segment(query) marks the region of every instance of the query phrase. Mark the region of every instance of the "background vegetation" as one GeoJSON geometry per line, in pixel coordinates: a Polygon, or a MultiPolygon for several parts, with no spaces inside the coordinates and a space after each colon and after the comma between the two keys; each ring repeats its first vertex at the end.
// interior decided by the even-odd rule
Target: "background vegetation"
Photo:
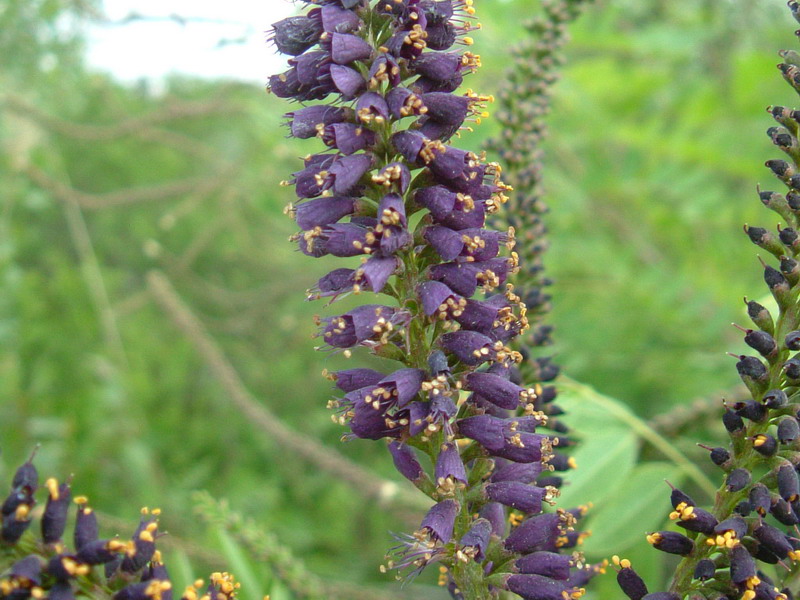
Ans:
{"type": "MultiPolygon", "coordinates": [[[[338,443],[342,430],[330,422],[325,406],[330,387],[318,372],[344,365],[344,358],[314,353],[312,315],[325,310],[321,303],[303,303],[303,294],[327,265],[302,256],[286,241],[294,227],[281,213],[291,194],[279,186],[308,148],[287,139],[280,124],[287,105],[252,84],[171,77],[160,94],[145,83],[127,86],[85,67],[83,38],[87,24],[102,19],[102,5],[86,0],[0,0],[0,343],[0,432],[5,476],[40,442],[37,464],[46,475],[75,475],[74,488],[90,497],[110,533],[135,520],[139,505],[161,505],[172,574],[182,583],[213,568],[231,567],[244,581],[244,599],[304,597],[303,583],[322,586],[322,597],[443,597],[432,573],[402,590],[377,570],[392,531],[407,530],[421,510],[380,478],[394,478],[388,455],[369,442],[338,443]],[[195,491],[204,489],[252,522],[235,530],[219,524],[225,512],[195,491]],[[287,567],[289,551],[315,576],[287,567]]],[[[547,166],[552,247],[546,259],[552,277],[558,360],[568,375],[593,389],[567,383],[566,397],[578,432],[594,432],[577,456],[581,467],[566,494],[577,502],[595,500],[597,518],[584,550],[594,559],[613,552],[636,554],[638,570],[655,574],[666,568],[654,552],[641,554],[645,522],[631,518],[638,509],[666,504],[666,494],[647,495],[666,474],[702,495],[703,475],[674,460],[676,448],[706,468],[705,453],[693,444],[720,438],[716,421],[698,418],[682,428],[677,416],[655,422],[664,436],[656,438],[643,421],[701,397],[718,399],[736,392],[737,378],[728,352],[742,349],[732,321],[744,322],[742,296],[763,294],[756,253],[740,229],[744,221],[764,225],[754,184],[772,185],[762,162],[776,153],[764,133],[770,122],[765,105],[793,102],[774,67],[778,48],[793,47],[792,25],[780,0],[606,0],[587,12],[577,25],[553,108],[547,166]]],[[[508,42],[521,37],[520,16],[536,15],[536,0],[482,0],[477,4],[484,29],[476,41],[485,66],[469,85],[486,93],[495,92],[507,63],[508,42]]],[[[491,119],[462,143],[473,148],[495,132],[491,119]]],[[[594,597],[617,597],[608,576],[594,597]]]]}

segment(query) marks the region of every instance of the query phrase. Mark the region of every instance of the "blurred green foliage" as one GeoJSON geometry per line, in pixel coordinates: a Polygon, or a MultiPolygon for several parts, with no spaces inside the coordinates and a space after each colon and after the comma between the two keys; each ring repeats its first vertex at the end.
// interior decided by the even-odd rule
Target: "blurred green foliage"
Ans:
{"type": "MultiPolygon", "coordinates": [[[[377,569],[392,532],[410,528],[397,510],[386,510],[282,447],[237,411],[213,371],[148,289],[147,272],[161,271],[218,343],[251,392],[300,435],[319,440],[382,477],[394,478],[388,455],[366,441],[342,445],[325,408],[330,386],[318,373],[347,363],[342,357],[314,353],[312,315],[326,309],[302,301],[304,292],[329,265],[305,258],[286,241],[293,224],[280,213],[292,194],[278,185],[314,145],[285,140],[280,123],[287,106],[251,84],[172,77],[161,94],[145,83],[127,86],[84,66],[82,33],[102,7],[79,0],[1,0],[0,5],[0,245],[0,427],[5,475],[39,442],[39,470],[61,477],[75,473],[74,489],[89,496],[99,511],[133,522],[140,505],[161,505],[175,573],[186,582],[209,568],[232,568],[278,599],[293,597],[288,587],[272,578],[272,570],[218,528],[207,526],[193,512],[192,492],[201,488],[222,499],[288,548],[325,581],[362,582],[388,597],[402,592],[377,569]]],[[[562,83],[556,89],[546,165],[551,249],[545,261],[552,276],[558,361],[570,376],[622,401],[643,419],[700,396],[719,396],[737,384],[732,360],[723,353],[741,349],[740,335],[727,324],[744,319],[740,297],[763,295],[756,253],[740,230],[744,221],[771,227],[755,195],[755,183],[772,184],[762,162],[775,154],[763,131],[770,125],[764,105],[793,102],[774,67],[776,50],[795,44],[781,0],[609,0],[590,10],[576,26],[562,83]]],[[[598,495],[598,544],[585,544],[590,557],[600,558],[615,548],[640,555],[643,531],[621,526],[631,510],[625,500],[678,468],[643,438],[626,437],[625,427],[608,423],[589,454],[600,458],[567,494],[583,503],[598,495]],[[627,488],[594,491],[582,482],[626,464],[627,488]]],[[[502,79],[508,42],[522,35],[518,17],[535,14],[535,0],[482,0],[477,7],[485,29],[476,39],[485,67],[469,85],[491,94],[502,79]]],[[[403,592],[407,597],[442,597],[432,573],[403,592]]],[[[655,552],[642,553],[636,566],[652,580],[666,568],[655,552]]],[[[695,431],[670,442],[705,465],[695,431]]],[[[490,121],[462,141],[473,149],[495,132],[490,121]]],[[[611,577],[605,577],[597,597],[616,598],[611,577]]],[[[720,434],[711,428],[698,432],[707,441],[720,434]]],[[[578,434],[592,429],[576,414],[578,434]]]]}

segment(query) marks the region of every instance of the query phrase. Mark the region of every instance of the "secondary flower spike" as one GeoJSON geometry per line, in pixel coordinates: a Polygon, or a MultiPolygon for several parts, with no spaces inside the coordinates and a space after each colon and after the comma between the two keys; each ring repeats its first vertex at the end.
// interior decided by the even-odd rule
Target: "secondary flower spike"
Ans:
{"type": "MultiPolygon", "coordinates": [[[[674,489],[671,519],[690,534],[663,531],[650,534],[646,537],[655,548],[684,557],[677,566],[667,592],[648,593],[628,564],[622,566],[618,580],[624,592],[633,600],[657,598],[725,598],[747,600],[790,600],[794,597],[789,587],[799,557],[800,537],[797,532],[800,491],[797,469],[800,458],[796,442],[800,434],[797,406],[797,382],[800,377],[800,335],[800,319],[797,230],[800,225],[800,157],[798,139],[800,132],[800,111],[774,105],[767,110],[779,125],[768,129],[767,133],[772,143],[790,159],[768,160],[765,165],[788,191],[757,190],[761,204],[774,211],[780,220],[776,235],[773,230],[749,225],[743,229],[751,242],[766,252],[772,265],[762,260],[763,278],[779,309],[775,315],[758,302],[745,300],[748,315],[755,328],[739,327],[753,354],[735,355],[737,371],[752,399],[725,405],[721,421],[731,440],[728,447],[709,448],[711,461],[722,470],[721,484],[712,510],[704,510],[686,495],[674,489]]],[[[796,91],[800,90],[800,54],[784,50],[779,70],[796,91]]],[[[796,20],[800,15],[800,3],[794,0],[787,3],[796,20]]]]}
{"type": "MultiPolygon", "coordinates": [[[[308,257],[334,256],[347,261],[321,278],[308,292],[308,298],[329,298],[331,304],[352,295],[381,291],[381,304],[370,302],[318,319],[320,348],[352,358],[358,349],[395,362],[394,370],[382,372],[357,367],[328,374],[338,390],[329,403],[336,422],[350,429],[344,438],[386,439],[394,463],[400,473],[431,498],[433,506],[414,535],[399,534],[388,561],[389,568],[416,573],[435,561],[444,569],[441,583],[466,600],[488,599],[504,588],[530,599],[538,594],[580,596],[583,584],[598,570],[574,559],[537,573],[511,574],[513,553],[542,551],[556,557],[584,539],[574,529],[580,510],[543,513],[556,498],[561,480],[549,471],[571,469],[573,462],[553,450],[568,445],[563,426],[551,419],[554,388],[523,384],[518,367],[523,358],[512,342],[529,328],[526,305],[510,281],[519,270],[514,227],[494,228],[488,219],[505,205],[512,188],[503,182],[501,165],[487,161],[483,154],[458,147],[459,131],[481,121],[492,98],[469,90],[457,92],[462,80],[480,66],[480,57],[466,49],[474,44],[469,32],[479,28],[471,0],[315,0],[305,15],[275,23],[271,35],[278,50],[289,56],[287,71],[270,78],[268,87],[276,96],[303,103],[286,114],[292,137],[319,138],[318,151],[306,157],[288,181],[296,197],[286,209],[300,229],[291,239],[308,257]],[[551,526],[537,526],[544,517],[551,526]]],[[[543,381],[554,378],[558,370],[545,360],[536,363],[543,381]]]]}

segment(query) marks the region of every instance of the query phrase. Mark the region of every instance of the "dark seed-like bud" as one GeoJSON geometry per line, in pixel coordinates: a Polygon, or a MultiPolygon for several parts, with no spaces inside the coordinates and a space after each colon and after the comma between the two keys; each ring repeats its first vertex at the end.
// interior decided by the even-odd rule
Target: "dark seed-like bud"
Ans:
{"type": "Polygon", "coordinates": [[[729,492],[736,492],[740,491],[749,485],[751,478],[750,472],[745,469],[739,468],[729,472],[726,481],[726,487],[729,492]]]}
{"type": "Polygon", "coordinates": [[[781,272],[786,278],[790,285],[796,285],[800,279],[800,263],[791,258],[781,257],[780,268],[781,272]]]}
{"type": "Polygon", "coordinates": [[[749,501],[754,510],[763,517],[770,511],[771,503],[770,492],[762,483],[756,483],[751,489],[749,493],[749,501]]]}
{"type": "Polygon", "coordinates": [[[12,480],[12,487],[13,491],[19,491],[31,495],[38,489],[38,473],[36,468],[33,464],[31,459],[18,468],[12,480]]]}
{"type": "Polygon", "coordinates": [[[766,392],[762,398],[762,401],[765,407],[769,409],[777,409],[788,403],[788,399],[786,393],[780,389],[773,389],[766,392]]]}
{"type": "Polygon", "coordinates": [[[724,448],[720,447],[716,447],[711,450],[710,457],[713,463],[718,466],[722,466],[729,462],[731,457],[729,451],[724,448]]]}
{"type": "Polygon", "coordinates": [[[770,514],[779,522],[787,526],[792,526],[798,524],[800,521],[795,514],[790,504],[782,498],[775,498],[772,502],[770,508],[770,514]]]}
{"type": "Polygon", "coordinates": [[[685,556],[689,554],[694,549],[694,542],[687,537],[679,533],[670,531],[662,531],[649,534],[646,540],[657,549],[667,553],[685,556]]]}
{"type": "Polygon", "coordinates": [[[744,339],[745,343],[765,357],[772,355],[777,350],[777,343],[771,335],[763,331],[757,331],[749,330],[744,339]]]}
{"type": "Polygon", "coordinates": [[[71,496],[71,492],[69,486],[65,483],[59,485],[55,479],[49,478],[46,483],[49,493],[47,503],[41,519],[41,530],[44,543],[54,543],[60,540],[65,530],[71,496]]]}
{"type": "Polygon", "coordinates": [[[764,547],[770,552],[779,558],[783,559],[787,557],[788,553],[794,550],[793,546],[789,542],[786,535],[776,528],[768,524],[762,522],[754,531],[754,536],[760,543],[764,547]]]}
{"type": "Polygon", "coordinates": [[[99,529],[96,515],[93,509],[87,506],[85,497],[78,497],[76,500],[78,506],[74,531],[74,541],[75,549],[79,550],[85,545],[98,539],[99,533],[99,529]]]}
{"type": "Polygon", "coordinates": [[[759,227],[755,227],[745,226],[745,231],[751,242],[769,252],[778,258],[786,253],[786,249],[780,241],[776,238],[774,234],[766,229],[759,227]]]}
{"type": "Polygon", "coordinates": [[[744,423],[741,417],[732,411],[727,409],[723,415],[723,423],[725,427],[729,433],[736,433],[744,430],[744,423]]]}
{"type": "Polygon", "coordinates": [[[777,430],[777,436],[781,444],[789,444],[800,437],[800,425],[795,417],[787,417],[780,421],[777,430]]]}
{"type": "Polygon", "coordinates": [[[733,407],[737,414],[742,417],[752,421],[761,421],[767,414],[767,410],[763,405],[753,400],[749,400],[744,402],[737,402],[733,407]]]}
{"type": "Polygon", "coordinates": [[[680,490],[676,488],[672,488],[670,499],[673,508],[676,508],[682,503],[688,506],[695,506],[696,504],[692,498],[688,495],[680,490]]]}
{"type": "Polygon", "coordinates": [[[768,377],[768,370],[760,360],[752,356],[740,355],[736,366],[738,373],[745,383],[749,385],[764,382],[768,377]]]}
{"type": "Polygon", "coordinates": [[[696,564],[693,577],[702,581],[714,578],[716,570],[716,567],[713,561],[709,559],[703,559],[696,564]]]}
{"type": "Polygon", "coordinates": [[[743,517],[747,517],[751,513],[753,509],[751,504],[747,500],[743,500],[738,503],[734,509],[735,513],[743,517]]]}
{"type": "Polygon", "coordinates": [[[624,593],[632,600],[641,600],[649,593],[646,585],[642,578],[631,568],[630,561],[624,559],[618,562],[621,567],[617,574],[617,582],[624,593]]]}
{"type": "Polygon", "coordinates": [[[754,301],[746,301],[748,315],[754,323],[757,326],[768,333],[772,334],[774,330],[774,322],[768,310],[762,305],[754,301]]]}
{"type": "Polygon", "coordinates": [[[796,380],[800,379],[800,358],[792,358],[784,363],[783,367],[786,377],[791,380],[796,380]]]}
{"type": "Polygon", "coordinates": [[[784,464],[778,469],[777,478],[779,494],[785,501],[792,503],[800,498],[800,480],[794,467],[789,464],[784,464]]]}
{"type": "Polygon", "coordinates": [[[785,345],[788,350],[795,351],[800,350],[800,331],[793,331],[786,335],[784,341],[785,345]]]}
{"type": "Polygon", "coordinates": [[[756,565],[753,558],[745,547],[741,545],[737,545],[730,550],[730,569],[732,582],[738,584],[743,584],[756,577],[756,565]]]}
{"type": "Polygon", "coordinates": [[[790,284],[781,272],[768,265],[764,268],[764,281],[768,286],[772,294],[775,298],[779,305],[783,306],[786,302],[791,288],[790,284]]]}
{"type": "Polygon", "coordinates": [[[772,436],[768,434],[759,434],[753,438],[753,446],[757,452],[765,456],[772,456],[777,452],[778,444],[776,439],[772,436]]]}

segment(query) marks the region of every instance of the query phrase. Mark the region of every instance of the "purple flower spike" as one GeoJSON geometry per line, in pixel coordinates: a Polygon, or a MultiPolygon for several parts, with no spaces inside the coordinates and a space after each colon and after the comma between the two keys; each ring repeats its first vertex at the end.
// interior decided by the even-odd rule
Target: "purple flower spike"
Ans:
{"type": "Polygon", "coordinates": [[[396,441],[391,441],[388,446],[390,452],[392,456],[395,467],[403,476],[414,483],[418,482],[424,478],[425,473],[417,459],[414,450],[409,446],[396,441]]]}
{"type": "Polygon", "coordinates": [[[358,60],[367,60],[371,55],[373,50],[370,44],[361,38],[355,35],[342,33],[333,33],[331,37],[331,57],[334,62],[339,65],[346,65],[358,60]]]}
{"type": "Polygon", "coordinates": [[[463,535],[459,543],[459,555],[476,561],[481,563],[485,558],[485,551],[488,546],[492,530],[492,525],[487,519],[479,518],[473,524],[467,533],[463,535]]]}
{"type": "Polygon", "coordinates": [[[530,485],[515,481],[505,481],[496,483],[490,483],[485,486],[485,493],[487,498],[528,514],[532,514],[541,512],[543,501],[549,501],[554,490],[530,485]]]}
{"type": "Polygon", "coordinates": [[[520,596],[525,600],[564,600],[570,598],[578,598],[582,593],[576,588],[571,588],[564,583],[541,575],[531,575],[519,574],[517,575],[511,575],[506,582],[507,589],[520,596]]]}
{"type": "Polygon", "coordinates": [[[564,581],[570,578],[570,569],[572,565],[572,557],[568,555],[563,555],[550,552],[534,552],[516,560],[515,565],[519,572],[523,574],[540,575],[564,581]]]}
{"type": "Polygon", "coordinates": [[[341,65],[333,64],[330,68],[330,73],[333,83],[337,89],[345,99],[353,99],[365,88],[366,84],[365,80],[359,72],[351,68],[341,65]]]}
{"type": "Polygon", "coordinates": [[[427,530],[431,538],[445,544],[449,542],[452,537],[455,519],[460,509],[459,503],[452,499],[446,499],[434,505],[428,512],[422,522],[421,529],[427,530]]]}
{"type": "Polygon", "coordinates": [[[456,483],[467,484],[467,479],[466,470],[461,458],[460,453],[456,445],[452,443],[446,443],[441,446],[435,468],[435,476],[436,482],[440,489],[445,493],[452,494],[456,483]]]}

